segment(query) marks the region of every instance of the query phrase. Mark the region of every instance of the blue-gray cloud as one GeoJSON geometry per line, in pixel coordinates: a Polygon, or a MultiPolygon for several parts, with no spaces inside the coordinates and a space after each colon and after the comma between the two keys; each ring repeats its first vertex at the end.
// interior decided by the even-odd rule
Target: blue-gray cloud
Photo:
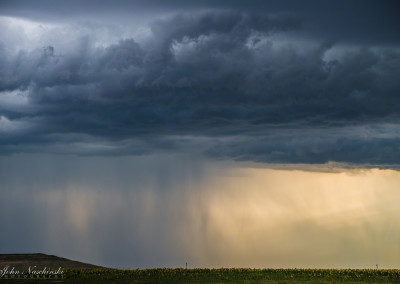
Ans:
{"type": "Polygon", "coordinates": [[[215,10],[203,12],[186,12],[153,20],[149,26],[146,39],[122,38],[117,42],[100,44],[85,31],[66,49],[57,45],[65,44],[65,40],[42,48],[18,50],[4,38],[0,43],[0,152],[5,153],[40,151],[85,154],[145,154],[160,151],[195,151],[214,157],[277,163],[323,163],[331,161],[386,167],[398,167],[400,138],[398,134],[400,82],[395,76],[400,73],[400,52],[398,44],[368,44],[356,41],[351,45],[345,45],[338,39],[305,36],[307,29],[307,15],[282,14],[264,15],[259,13],[215,10]]]}

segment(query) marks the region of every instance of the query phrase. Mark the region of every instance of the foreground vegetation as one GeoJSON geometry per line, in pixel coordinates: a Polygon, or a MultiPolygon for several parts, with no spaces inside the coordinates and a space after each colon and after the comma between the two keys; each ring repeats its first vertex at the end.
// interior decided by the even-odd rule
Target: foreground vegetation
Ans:
{"type": "Polygon", "coordinates": [[[368,269],[364,270],[352,269],[258,269],[233,268],[231,269],[226,268],[216,269],[186,269],[178,268],[176,269],[165,268],[161,269],[126,270],[110,269],[66,269],[63,275],[63,279],[0,279],[0,283],[38,283],[63,283],[67,284],[78,283],[90,284],[109,283],[121,284],[140,283],[267,283],[271,284],[286,283],[341,283],[345,282],[350,283],[400,283],[400,270],[386,270],[368,269]]]}
{"type": "Polygon", "coordinates": [[[67,270],[65,273],[65,279],[86,280],[94,279],[103,280],[129,280],[164,282],[180,282],[195,281],[210,282],[223,281],[227,282],[250,281],[260,282],[267,281],[302,281],[343,282],[375,282],[400,283],[400,270],[389,270],[365,269],[361,270],[355,269],[259,269],[232,268],[210,269],[183,269],[179,268],[175,269],[163,268],[164,269],[124,270],[107,269],[97,270],[84,269],[80,270],[67,270]]]}

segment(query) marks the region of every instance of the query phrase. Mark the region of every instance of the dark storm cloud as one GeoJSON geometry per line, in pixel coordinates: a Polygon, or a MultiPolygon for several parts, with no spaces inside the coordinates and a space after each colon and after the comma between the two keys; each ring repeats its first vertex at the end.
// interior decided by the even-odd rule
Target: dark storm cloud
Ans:
{"type": "MultiPolygon", "coordinates": [[[[356,167],[360,165],[367,167],[379,166],[383,168],[392,168],[399,169],[398,162],[400,158],[399,146],[400,138],[397,134],[390,137],[381,137],[376,133],[364,135],[359,127],[345,130],[340,129],[338,134],[331,131],[320,129],[311,129],[291,130],[291,132],[281,133],[284,131],[261,137],[252,137],[244,139],[237,139],[227,140],[218,144],[214,148],[205,150],[210,157],[231,158],[240,161],[249,161],[279,163],[296,163],[323,164],[333,161],[348,163],[350,167],[356,167]],[[354,132],[349,135],[348,131],[354,132]]],[[[398,133],[399,127],[391,127],[391,131],[398,133]]]]}
{"type": "MultiPolygon", "coordinates": [[[[83,154],[138,154],[159,151],[192,151],[218,157],[277,163],[321,163],[332,161],[353,163],[362,165],[397,166],[400,139],[397,124],[399,120],[400,84],[396,76],[400,71],[400,53],[397,38],[383,46],[380,41],[370,44],[365,43],[363,34],[345,46],[337,36],[318,37],[318,32],[308,27],[309,21],[318,17],[315,8],[310,8],[307,13],[283,13],[276,3],[271,6],[272,13],[237,12],[238,2],[234,2],[234,10],[198,12],[190,11],[152,20],[146,39],[141,41],[126,37],[113,44],[99,45],[93,37],[84,33],[69,46],[68,52],[61,52],[56,44],[44,48],[15,50],[3,38],[0,48],[0,110],[1,152],[36,151],[64,152],[83,154]]],[[[52,13],[56,9],[51,4],[38,7],[37,11],[52,13]]],[[[378,25],[379,32],[388,35],[392,32],[383,25],[378,25]]],[[[9,12],[16,7],[8,4],[9,12]]],[[[372,30],[371,39],[377,40],[372,30]]]]}
{"type": "Polygon", "coordinates": [[[143,16],[148,19],[153,14],[184,12],[200,10],[210,10],[217,9],[264,14],[293,14],[300,15],[304,18],[306,30],[303,35],[316,36],[329,40],[339,40],[349,42],[362,42],[370,44],[383,43],[398,44],[400,39],[398,31],[400,27],[398,13],[400,6],[397,0],[387,0],[383,1],[371,0],[357,0],[351,1],[341,0],[329,1],[307,0],[300,1],[292,0],[283,1],[265,0],[244,1],[240,0],[200,0],[196,1],[162,0],[118,0],[114,1],[102,0],[89,0],[81,1],[77,0],[63,1],[42,0],[38,1],[20,0],[3,0],[0,4],[0,15],[16,16],[40,21],[47,20],[55,22],[80,18],[97,18],[101,21],[122,22],[128,22],[143,16]]]}

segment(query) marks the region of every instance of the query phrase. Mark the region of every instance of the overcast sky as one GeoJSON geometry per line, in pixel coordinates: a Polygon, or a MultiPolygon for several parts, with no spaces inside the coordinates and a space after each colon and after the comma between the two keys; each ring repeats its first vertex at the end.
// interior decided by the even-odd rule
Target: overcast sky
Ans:
{"type": "Polygon", "coordinates": [[[0,231],[0,252],[45,252],[116,267],[178,266],[188,261],[199,266],[304,267],[373,267],[379,261],[392,268],[400,261],[400,231],[396,225],[400,212],[394,202],[399,200],[400,136],[400,1],[243,1],[104,1],[17,1],[0,0],[0,191],[0,221],[6,229],[0,231]],[[276,248],[280,240],[284,246],[276,248]]]}

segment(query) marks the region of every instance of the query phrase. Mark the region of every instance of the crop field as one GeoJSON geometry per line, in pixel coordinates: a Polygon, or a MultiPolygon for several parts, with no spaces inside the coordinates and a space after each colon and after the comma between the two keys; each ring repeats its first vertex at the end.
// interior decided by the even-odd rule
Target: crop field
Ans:
{"type": "Polygon", "coordinates": [[[68,279],[102,279],[106,280],[117,279],[127,279],[147,281],[203,281],[210,282],[225,281],[229,282],[246,281],[317,281],[340,282],[396,282],[400,283],[400,270],[363,270],[345,269],[341,270],[329,269],[247,269],[243,268],[199,269],[173,269],[165,268],[163,269],[125,270],[114,270],[110,269],[102,270],[67,270],[65,277],[68,279]]]}
{"type": "Polygon", "coordinates": [[[64,279],[54,280],[35,280],[31,279],[27,280],[0,280],[0,282],[15,283],[104,283],[345,283],[400,283],[400,270],[364,269],[366,270],[350,269],[258,269],[237,268],[201,269],[163,268],[161,269],[126,270],[108,269],[74,269],[66,270],[64,274],[64,279]]]}

